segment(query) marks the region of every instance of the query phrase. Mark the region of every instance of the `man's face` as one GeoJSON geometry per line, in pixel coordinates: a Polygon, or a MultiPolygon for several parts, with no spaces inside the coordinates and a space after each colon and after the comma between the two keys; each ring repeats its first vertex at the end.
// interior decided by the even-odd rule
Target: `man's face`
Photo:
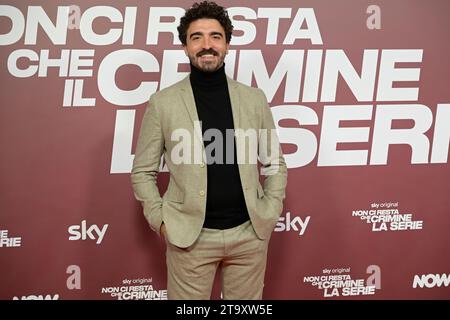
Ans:
{"type": "Polygon", "coordinates": [[[219,22],[214,19],[199,19],[190,23],[187,32],[186,44],[184,48],[186,54],[189,58],[192,64],[197,68],[205,72],[213,72],[220,68],[223,64],[225,57],[228,52],[229,46],[226,42],[225,31],[219,22]]]}

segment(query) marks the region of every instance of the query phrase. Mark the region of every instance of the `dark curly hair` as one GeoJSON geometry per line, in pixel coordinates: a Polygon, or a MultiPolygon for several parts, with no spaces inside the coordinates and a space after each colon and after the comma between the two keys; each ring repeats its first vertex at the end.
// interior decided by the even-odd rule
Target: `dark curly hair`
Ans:
{"type": "Polygon", "coordinates": [[[226,43],[230,43],[232,35],[233,26],[227,12],[223,7],[218,5],[214,2],[210,1],[204,1],[200,3],[194,3],[191,8],[186,11],[184,16],[180,19],[180,23],[177,28],[179,36],[179,38],[183,45],[186,45],[187,37],[187,30],[191,22],[204,18],[209,19],[214,19],[218,21],[225,30],[226,43]]]}

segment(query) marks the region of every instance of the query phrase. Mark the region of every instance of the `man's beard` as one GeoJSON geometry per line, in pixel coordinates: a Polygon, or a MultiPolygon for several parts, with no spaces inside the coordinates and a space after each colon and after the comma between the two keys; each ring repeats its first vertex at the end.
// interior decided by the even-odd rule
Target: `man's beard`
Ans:
{"type": "Polygon", "coordinates": [[[192,65],[193,65],[198,69],[204,72],[213,72],[219,69],[223,65],[225,56],[220,56],[220,54],[214,50],[213,49],[209,49],[207,50],[203,50],[198,53],[194,56],[189,56],[190,61],[192,65]],[[199,63],[199,58],[206,54],[211,54],[217,57],[219,57],[219,59],[216,65],[215,61],[199,63]]]}

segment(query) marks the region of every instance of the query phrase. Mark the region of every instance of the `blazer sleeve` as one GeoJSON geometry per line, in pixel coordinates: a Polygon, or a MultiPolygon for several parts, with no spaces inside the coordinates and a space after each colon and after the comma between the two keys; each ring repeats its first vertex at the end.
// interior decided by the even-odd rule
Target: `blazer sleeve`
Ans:
{"type": "Polygon", "coordinates": [[[261,89],[258,89],[260,102],[263,108],[262,127],[259,134],[258,153],[258,157],[261,164],[261,173],[264,177],[264,196],[273,207],[277,214],[280,215],[283,209],[283,201],[285,197],[285,191],[287,184],[287,168],[278,137],[272,114],[265,95],[261,89]]]}
{"type": "Polygon", "coordinates": [[[162,130],[160,114],[153,94],[148,103],[142,122],[140,132],[138,138],[131,176],[131,180],[135,198],[140,201],[143,207],[144,215],[152,229],[160,236],[160,228],[162,224],[162,201],[157,184],[157,177],[159,170],[162,155],[164,151],[164,136],[162,130]]]}

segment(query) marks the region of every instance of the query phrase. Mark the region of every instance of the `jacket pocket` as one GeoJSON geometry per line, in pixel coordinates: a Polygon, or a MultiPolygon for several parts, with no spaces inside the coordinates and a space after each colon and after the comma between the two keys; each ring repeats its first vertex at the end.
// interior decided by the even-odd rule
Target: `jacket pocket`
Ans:
{"type": "Polygon", "coordinates": [[[164,195],[163,198],[164,201],[170,201],[180,203],[184,203],[184,192],[178,188],[178,187],[173,184],[169,183],[167,190],[164,195]]]}

